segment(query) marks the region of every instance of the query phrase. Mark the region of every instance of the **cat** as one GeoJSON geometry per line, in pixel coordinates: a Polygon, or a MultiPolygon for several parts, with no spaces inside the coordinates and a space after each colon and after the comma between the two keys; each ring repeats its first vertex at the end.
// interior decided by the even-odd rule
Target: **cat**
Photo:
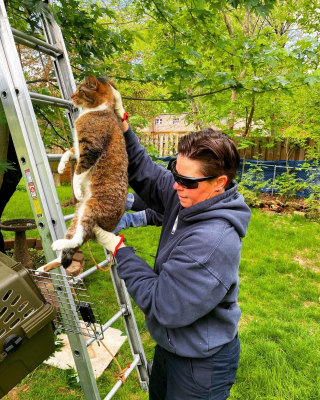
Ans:
{"type": "Polygon", "coordinates": [[[70,266],[73,256],[83,243],[94,238],[93,229],[98,226],[107,231],[114,231],[124,212],[128,187],[128,159],[121,119],[114,113],[114,96],[111,82],[104,78],[97,78],[90,75],[79,86],[71,98],[75,105],[83,108],[75,123],[74,148],[64,152],[58,167],[58,173],[63,173],[67,163],[73,157],[78,160],[73,179],[73,188],[75,196],[79,201],[74,217],[64,239],[57,240],[52,245],[52,250],[61,251],[60,256],[38,270],[46,272],[62,264],[64,268],[70,266]]]}

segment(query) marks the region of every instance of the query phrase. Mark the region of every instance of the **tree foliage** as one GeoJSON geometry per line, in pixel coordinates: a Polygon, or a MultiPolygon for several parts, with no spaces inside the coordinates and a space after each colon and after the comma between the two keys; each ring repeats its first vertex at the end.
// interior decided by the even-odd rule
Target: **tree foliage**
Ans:
{"type": "MultiPolygon", "coordinates": [[[[123,96],[142,100],[128,100],[125,105],[138,127],[144,125],[153,116],[160,112],[177,113],[187,111],[189,120],[195,122],[199,128],[208,125],[219,126],[231,134],[235,132],[244,136],[256,135],[272,135],[278,138],[285,137],[294,144],[308,136],[318,140],[317,118],[319,105],[319,10],[314,2],[307,0],[294,1],[264,0],[126,0],[119,1],[111,0],[103,3],[80,0],[64,0],[51,6],[36,0],[25,0],[21,3],[12,0],[7,3],[12,24],[20,22],[25,30],[41,36],[39,12],[52,12],[61,27],[67,46],[76,79],[81,79],[89,73],[111,77],[118,85],[123,96]]],[[[317,157],[317,152],[314,148],[309,150],[317,157]]]]}

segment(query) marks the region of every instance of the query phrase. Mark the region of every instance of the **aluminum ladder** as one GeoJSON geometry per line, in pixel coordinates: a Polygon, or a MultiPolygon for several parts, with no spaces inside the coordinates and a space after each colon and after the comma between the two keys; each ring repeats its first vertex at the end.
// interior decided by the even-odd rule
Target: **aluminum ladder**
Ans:
{"type": "MultiPolygon", "coordinates": [[[[48,159],[40,133],[33,107],[32,102],[55,105],[65,109],[72,133],[74,129],[74,122],[78,115],[78,111],[70,100],[70,96],[76,88],[68,56],[60,29],[53,17],[42,16],[43,30],[46,42],[19,31],[11,27],[7,15],[4,1],[0,0],[0,92],[1,100],[8,123],[22,172],[47,261],[54,260],[58,256],[51,248],[52,242],[63,237],[66,230],[65,221],[71,219],[74,214],[63,217],[48,159]],[[29,92],[26,83],[16,47],[15,42],[22,44],[50,56],[53,63],[62,98],[57,98],[29,92]]],[[[110,271],[119,306],[119,312],[101,327],[104,332],[119,318],[123,319],[133,358],[129,368],[125,374],[126,379],[132,371],[136,368],[143,391],[148,391],[148,383],[147,362],[128,293],[122,280],[118,278],[114,264],[110,271]]],[[[67,332],[69,340],[85,399],[90,400],[101,400],[89,357],[87,347],[96,340],[91,338],[86,341],[83,336],[72,332],[67,332]]],[[[104,400],[111,399],[122,385],[122,381],[118,380],[104,400]]],[[[75,279],[82,279],[98,270],[95,266],[80,275],[75,279]]],[[[68,280],[64,279],[64,290],[68,291],[68,280]]],[[[101,268],[108,263],[107,259],[100,264],[101,268]]],[[[64,269],[60,267],[61,274],[65,275],[64,269]]],[[[71,292],[69,302],[73,301],[71,292]]],[[[59,158],[57,155],[50,158],[59,158]]],[[[76,311],[73,317],[77,318],[76,311]]]]}

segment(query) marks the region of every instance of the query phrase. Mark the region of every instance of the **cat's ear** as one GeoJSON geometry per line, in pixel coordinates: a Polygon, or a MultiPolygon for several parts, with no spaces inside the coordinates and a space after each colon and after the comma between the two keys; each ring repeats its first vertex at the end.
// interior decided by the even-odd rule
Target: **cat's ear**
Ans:
{"type": "Polygon", "coordinates": [[[86,77],[85,79],[85,83],[88,88],[92,90],[96,90],[98,86],[98,79],[97,81],[96,77],[89,75],[91,76],[86,77]]]}

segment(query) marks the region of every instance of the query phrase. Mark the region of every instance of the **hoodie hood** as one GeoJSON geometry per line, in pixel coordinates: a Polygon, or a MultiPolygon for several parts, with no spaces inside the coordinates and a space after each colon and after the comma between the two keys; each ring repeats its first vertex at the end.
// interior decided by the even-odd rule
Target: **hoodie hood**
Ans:
{"type": "Polygon", "coordinates": [[[238,184],[233,181],[230,188],[224,192],[216,196],[189,207],[181,210],[179,214],[179,218],[188,223],[192,223],[204,220],[222,218],[228,221],[236,230],[241,238],[245,237],[248,227],[251,214],[251,210],[244,201],[243,196],[237,192],[238,184]]]}

